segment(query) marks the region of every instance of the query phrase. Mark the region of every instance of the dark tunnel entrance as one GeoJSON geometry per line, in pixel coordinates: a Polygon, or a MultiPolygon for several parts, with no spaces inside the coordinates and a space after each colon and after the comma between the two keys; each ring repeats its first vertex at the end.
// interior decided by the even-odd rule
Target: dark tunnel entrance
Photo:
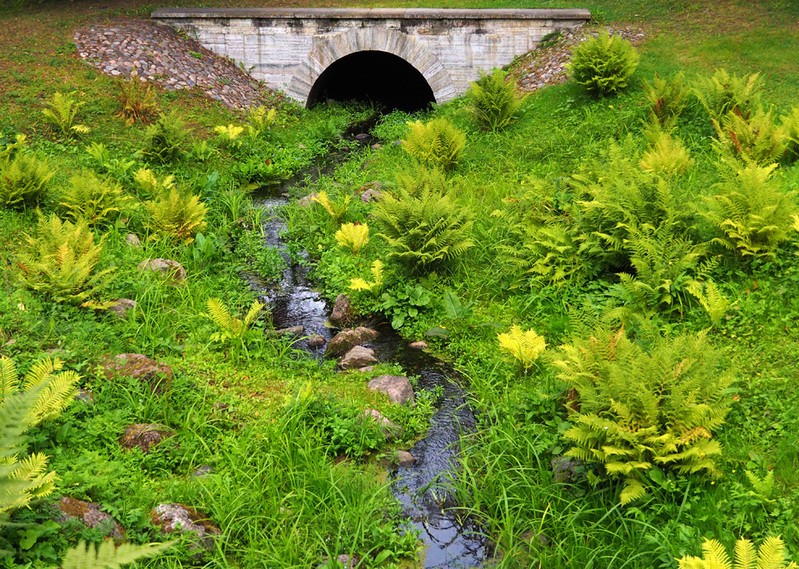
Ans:
{"type": "Polygon", "coordinates": [[[348,55],[331,64],[319,77],[310,91],[307,102],[307,108],[329,100],[342,101],[372,102],[385,111],[397,110],[412,112],[427,109],[435,100],[432,90],[422,74],[404,59],[390,53],[379,51],[363,51],[348,55]]]}

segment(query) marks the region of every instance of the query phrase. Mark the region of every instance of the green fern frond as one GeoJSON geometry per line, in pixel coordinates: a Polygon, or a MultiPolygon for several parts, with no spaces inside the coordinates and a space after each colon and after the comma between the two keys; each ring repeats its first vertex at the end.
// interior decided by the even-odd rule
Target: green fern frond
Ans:
{"type": "Polygon", "coordinates": [[[626,505],[633,501],[638,499],[646,495],[646,488],[637,478],[631,477],[625,478],[625,483],[620,495],[620,501],[622,505],[626,505]]]}
{"type": "Polygon", "coordinates": [[[174,542],[169,542],[157,544],[153,543],[142,545],[137,545],[129,543],[125,543],[115,546],[112,540],[107,540],[98,545],[96,545],[82,541],[72,548],[68,550],[61,564],[61,569],[115,569],[143,558],[153,557],[172,546],[174,542]]]}
{"type": "Polygon", "coordinates": [[[16,367],[12,359],[5,356],[0,356],[0,402],[17,390],[17,374],[16,367]]]}

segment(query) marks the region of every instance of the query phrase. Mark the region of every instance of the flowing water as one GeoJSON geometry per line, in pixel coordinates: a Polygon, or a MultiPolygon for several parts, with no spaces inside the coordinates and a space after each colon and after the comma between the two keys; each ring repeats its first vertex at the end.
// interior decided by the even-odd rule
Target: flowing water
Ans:
{"type": "MultiPolygon", "coordinates": [[[[479,534],[460,522],[452,509],[446,482],[447,475],[455,468],[461,431],[470,431],[475,426],[472,411],[465,403],[464,394],[453,371],[440,361],[420,350],[411,348],[388,326],[382,325],[378,340],[370,345],[381,362],[399,362],[406,374],[418,376],[417,389],[442,389],[427,435],[409,450],[417,460],[413,466],[400,468],[392,474],[392,490],[419,533],[425,546],[423,568],[466,569],[480,567],[487,557],[487,544],[479,534]]],[[[297,346],[308,350],[318,357],[323,356],[324,348],[309,348],[305,338],[316,333],[329,341],[333,333],[326,323],[330,309],[320,294],[313,290],[305,266],[292,262],[281,237],[286,225],[276,212],[288,199],[281,197],[257,197],[256,204],[267,211],[264,224],[265,245],[280,250],[287,264],[278,284],[263,283],[256,275],[247,275],[250,285],[260,293],[263,301],[270,307],[275,329],[303,326],[303,339],[298,340],[297,346]]]]}

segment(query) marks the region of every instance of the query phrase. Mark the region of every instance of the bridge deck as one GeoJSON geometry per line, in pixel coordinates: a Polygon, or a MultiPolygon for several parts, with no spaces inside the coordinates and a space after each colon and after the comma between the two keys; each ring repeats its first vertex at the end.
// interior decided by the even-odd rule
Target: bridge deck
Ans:
{"type": "Polygon", "coordinates": [[[420,8],[405,9],[401,8],[160,8],[151,13],[154,19],[171,18],[217,19],[221,18],[242,19],[254,18],[261,19],[355,19],[446,20],[550,20],[548,19],[588,21],[591,13],[585,9],[454,9],[420,8]]]}

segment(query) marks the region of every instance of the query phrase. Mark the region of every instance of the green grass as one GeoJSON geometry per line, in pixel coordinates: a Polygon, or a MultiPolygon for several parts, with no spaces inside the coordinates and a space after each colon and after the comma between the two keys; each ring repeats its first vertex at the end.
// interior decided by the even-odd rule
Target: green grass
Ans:
{"type": "MultiPolygon", "coordinates": [[[[27,543],[0,567],[56,565],[65,547],[83,538],[99,541],[97,532],[52,523],[51,504],[63,494],[98,501],[140,542],[160,539],[148,516],[159,502],[182,501],[202,510],[222,530],[211,551],[197,555],[187,538],[165,555],[141,563],[148,567],[314,567],[342,553],[358,555],[364,567],[410,566],[417,546],[373,461],[389,449],[379,430],[359,419],[363,408],[374,407],[405,428],[404,447],[423,433],[435,394],[420,395],[413,410],[398,410],[365,389],[365,378],[401,370],[385,364],[367,376],[335,373],[332,362],[318,362],[271,337],[254,340],[237,360],[209,339],[216,329],[206,314],[208,297],[217,297],[240,314],[255,298],[240,276],[242,270],[257,270],[267,279],[279,276],[283,262],[277,252],[264,248],[248,186],[287,178],[337,146],[339,134],[369,111],[336,107],[308,111],[279,107],[279,125],[265,139],[228,147],[218,143],[212,127],[243,121],[218,104],[191,93],[157,92],[160,108],[178,108],[193,139],[207,141],[207,156],[151,166],[136,155],[145,129],[118,118],[114,81],[82,64],[71,45],[74,28],[120,15],[145,15],[157,4],[132,1],[101,9],[91,2],[18,3],[0,12],[0,137],[9,141],[18,131],[27,134],[31,151],[57,171],[41,211],[58,211],[58,193],[80,169],[101,168],[83,149],[91,142],[106,144],[113,159],[135,163],[131,170],[112,174],[137,204],[142,198],[131,174],[144,165],[201,197],[208,207],[208,229],[191,244],[148,236],[144,208],[134,206],[106,229],[101,267],[114,267],[116,277],[101,299],[133,298],[139,305],[124,318],[51,300],[23,288],[16,278],[18,250],[36,223],[37,212],[2,210],[0,219],[0,354],[14,358],[22,371],[48,353],[62,358],[94,393],[94,404],[79,403],[31,434],[28,451],[46,453],[60,480],[55,493],[13,517],[22,526],[0,527],[0,537],[10,544],[27,543]],[[176,373],[172,390],[159,397],[134,380],[104,377],[103,360],[123,352],[140,352],[170,364],[176,373]],[[38,111],[54,92],[78,90],[86,102],[77,119],[93,128],[84,138],[67,140],[44,124],[38,111]],[[177,433],[149,454],[121,450],[117,442],[128,423],[161,422],[177,433]],[[160,256],[185,265],[189,279],[181,286],[135,268],[140,261],[160,256]],[[266,156],[275,164],[268,172],[248,169],[266,156]],[[143,237],[141,249],[125,243],[129,231],[143,237]],[[214,471],[201,479],[192,474],[206,464],[214,471]]],[[[715,326],[696,302],[653,317],[662,330],[678,333],[709,329],[710,342],[725,351],[736,375],[732,409],[717,436],[724,449],[717,479],[671,472],[651,479],[649,496],[622,508],[618,503],[619,486],[590,465],[567,483],[554,483],[550,460],[565,453],[568,395],[546,356],[526,374],[501,354],[496,336],[516,324],[544,335],[551,353],[575,335],[586,336],[604,308],[618,306],[618,275],[607,267],[564,284],[539,282],[522,272],[534,255],[528,246],[533,227],[592,222],[578,207],[572,175],[618,171],[600,163],[612,142],[639,155],[647,143],[641,127],[648,114],[641,81],[683,70],[689,81],[723,66],[733,73],[762,72],[766,82],[765,100],[780,114],[799,103],[798,6],[795,2],[615,2],[610,0],[585,3],[603,23],[641,26],[646,33],[640,66],[628,91],[613,99],[591,100],[574,83],[548,88],[527,98],[515,123],[499,133],[482,133],[462,98],[434,110],[467,133],[467,145],[449,181],[456,204],[474,214],[473,246],[450,268],[417,279],[388,264],[382,289],[352,293],[357,307],[373,313],[399,300],[407,339],[425,338],[463,373],[479,421],[475,431],[465,436],[461,465],[451,481],[458,508],[476,521],[496,547],[496,567],[674,568],[679,556],[698,553],[702,538],[714,537],[730,546],[736,538],[781,534],[795,560],[799,556],[796,362],[799,356],[796,232],[768,259],[751,262],[714,248],[719,263],[709,272],[731,305],[715,326]],[[754,488],[745,471],[761,479],[771,471],[776,484],[767,492],[754,488]],[[430,295],[431,302],[418,307],[402,296],[409,287],[430,295]]],[[[336,222],[318,205],[285,207],[291,251],[308,248],[319,287],[330,297],[348,291],[351,278],[373,279],[372,260],[387,260],[387,249],[370,222],[371,207],[354,196],[342,220],[370,224],[370,241],[356,257],[335,243],[336,222]]],[[[384,140],[381,149],[356,149],[331,173],[291,188],[292,198],[324,190],[338,203],[373,181],[391,192],[398,173],[415,172],[415,163],[395,141],[405,136],[407,115],[388,115],[375,131],[384,140]]],[[[685,235],[696,242],[708,242],[714,231],[697,215],[719,179],[711,143],[713,128],[699,105],[692,102],[675,129],[697,163],[673,183],[679,209],[692,223],[685,235]]],[[[783,191],[799,189],[799,166],[784,164],[778,181],[783,191]]],[[[528,7],[518,2],[460,1],[447,7],[528,7]]],[[[436,6],[434,2],[359,3],[363,5],[436,6]]],[[[562,264],[594,258],[563,254],[562,264]]],[[[635,316],[628,310],[623,316],[636,331],[635,316]]]]}

